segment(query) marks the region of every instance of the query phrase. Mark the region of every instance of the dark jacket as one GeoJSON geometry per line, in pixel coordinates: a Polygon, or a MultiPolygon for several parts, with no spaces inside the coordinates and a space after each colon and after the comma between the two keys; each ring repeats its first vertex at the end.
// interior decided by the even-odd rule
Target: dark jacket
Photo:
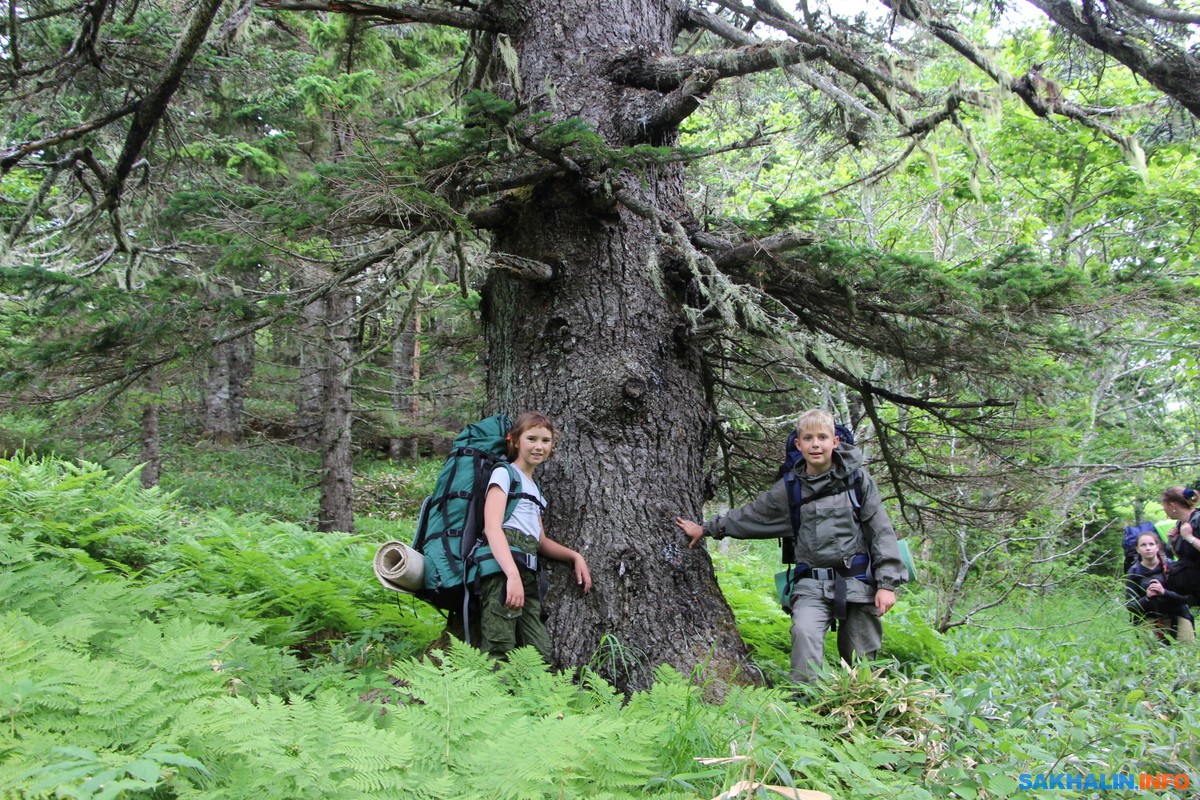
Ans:
{"type": "MultiPolygon", "coordinates": [[[[833,454],[831,470],[816,476],[807,474],[805,460],[799,460],[793,474],[803,483],[802,496],[817,498],[803,505],[800,526],[795,542],[795,561],[813,567],[849,566],[853,556],[863,553],[871,554],[873,575],[879,588],[893,590],[906,581],[907,571],[900,558],[896,534],[889,520],[877,486],[863,466],[860,450],[841,442],[833,454]],[[830,489],[848,487],[854,470],[860,471],[862,478],[860,524],[856,524],[850,491],[842,491],[826,494],[830,489]]],[[[782,478],[747,505],[715,516],[704,524],[705,533],[718,539],[726,536],[745,539],[780,538],[792,535],[788,493],[782,478]]],[[[848,596],[851,601],[867,602],[874,598],[848,596]]]]}
{"type": "MultiPolygon", "coordinates": [[[[1179,531],[1180,523],[1176,523],[1169,537],[1169,542],[1178,560],[1168,570],[1167,588],[1180,595],[1187,603],[1200,603],[1200,553],[1189,543],[1183,540],[1179,531]]],[[[1189,520],[1195,530],[1200,530],[1200,509],[1192,512],[1189,520]]]]}
{"type": "Polygon", "coordinates": [[[1158,580],[1165,588],[1169,585],[1168,576],[1179,567],[1176,561],[1161,561],[1156,568],[1146,568],[1139,559],[1130,568],[1125,578],[1126,606],[1129,611],[1137,616],[1145,616],[1173,618],[1179,616],[1191,619],[1188,598],[1167,588],[1163,594],[1152,598],[1147,595],[1147,589],[1152,582],[1158,580]]]}

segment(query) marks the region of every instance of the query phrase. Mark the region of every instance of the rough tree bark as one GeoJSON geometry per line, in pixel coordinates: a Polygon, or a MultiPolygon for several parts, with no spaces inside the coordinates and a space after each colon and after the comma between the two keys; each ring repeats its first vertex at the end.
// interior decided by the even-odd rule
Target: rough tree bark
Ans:
{"type": "MultiPolygon", "coordinates": [[[[418,389],[420,378],[420,345],[421,319],[419,314],[414,314],[392,346],[393,396],[392,407],[398,419],[407,419],[414,427],[419,420],[420,408],[418,389]]],[[[414,431],[407,438],[393,437],[389,440],[389,458],[397,462],[404,457],[419,458],[419,440],[414,431]]]]}
{"type": "Polygon", "coordinates": [[[205,437],[217,443],[226,444],[241,440],[244,432],[244,401],[245,385],[253,370],[253,337],[244,338],[216,345],[209,354],[209,365],[205,403],[205,437]]]}
{"type": "MultiPolygon", "coordinates": [[[[551,280],[539,283],[504,270],[493,270],[485,287],[485,320],[489,352],[488,401],[495,410],[540,409],[555,418],[565,434],[557,455],[541,475],[549,501],[547,532],[587,556],[595,582],[591,595],[581,596],[565,567],[551,567],[550,626],[557,661],[567,666],[588,663],[606,636],[627,656],[606,675],[628,690],[648,686],[654,666],[665,662],[686,671],[706,661],[719,677],[752,679],[745,651],[704,549],[689,550],[672,520],[678,514],[701,518],[702,462],[711,422],[698,349],[688,340],[683,304],[684,282],[671,280],[660,224],[613,202],[605,203],[579,181],[562,177],[539,184],[517,209],[517,219],[494,234],[493,253],[538,261],[552,268],[551,280]]],[[[530,113],[544,112],[557,119],[579,116],[594,126],[611,146],[628,146],[642,139],[646,115],[662,102],[663,92],[618,86],[605,72],[613,57],[633,46],[668,55],[679,24],[677,4],[655,0],[530,0],[502,5],[514,16],[505,22],[520,61],[520,101],[530,113]]],[[[628,179],[652,206],[683,216],[685,207],[683,169],[671,164],[628,179]]],[[[672,143],[676,133],[668,131],[661,142],[672,143]]]]}
{"type": "Polygon", "coordinates": [[[160,440],[158,395],[162,388],[162,369],[157,367],[150,371],[146,389],[151,396],[143,406],[141,417],[140,444],[140,460],[143,466],[140,476],[141,487],[148,489],[157,486],[160,482],[162,462],[159,445],[160,440]]]}
{"type": "Polygon", "coordinates": [[[323,321],[325,317],[325,301],[323,298],[307,304],[300,310],[297,328],[299,375],[297,390],[297,417],[298,421],[297,446],[312,450],[318,446],[319,439],[322,392],[322,368],[323,321]]]}
{"type": "Polygon", "coordinates": [[[356,333],[354,324],[355,298],[351,291],[339,288],[332,291],[325,297],[325,338],[320,443],[321,459],[320,500],[317,530],[353,532],[353,480],[351,426],[352,420],[352,396],[351,383],[355,352],[356,333]]]}

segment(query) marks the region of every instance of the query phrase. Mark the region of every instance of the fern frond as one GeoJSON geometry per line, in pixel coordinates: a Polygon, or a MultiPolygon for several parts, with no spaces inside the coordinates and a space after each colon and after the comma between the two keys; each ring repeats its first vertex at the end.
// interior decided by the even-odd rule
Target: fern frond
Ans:
{"type": "Polygon", "coordinates": [[[497,670],[500,681],[507,687],[509,692],[525,711],[536,716],[562,712],[574,708],[580,697],[579,689],[563,675],[551,672],[535,649],[531,647],[522,647],[510,653],[507,662],[502,662],[497,670]]]}
{"type": "MultiPolygon", "coordinates": [[[[63,727],[73,715],[77,707],[74,686],[62,662],[46,663],[55,651],[55,641],[45,627],[22,615],[11,614],[0,620],[0,710],[4,712],[5,723],[13,739],[38,729],[63,727]]],[[[80,662],[77,656],[65,654],[63,662],[80,662]]]]}
{"type": "Polygon", "coordinates": [[[55,748],[52,760],[43,766],[28,771],[21,782],[21,796],[51,794],[56,797],[69,797],[81,800],[110,800],[134,793],[154,790],[174,776],[179,767],[204,772],[204,766],[172,746],[156,745],[137,755],[95,751],[75,746],[55,748]]]}
{"type": "Polygon", "coordinates": [[[357,719],[362,710],[349,705],[344,697],[328,691],[311,701],[295,697],[289,703],[271,695],[255,703],[243,698],[227,698],[193,705],[180,721],[178,732],[190,751],[207,764],[212,774],[201,783],[203,797],[233,800],[260,800],[264,797],[355,799],[370,796],[399,798],[412,795],[414,781],[409,770],[415,757],[410,735],[380,728],[370,720],[357,719]]]}
{"type": "Polygon", "coordinates": [[[14,569],[0,571],[0,601],[6,611],[21,611],[39,619],[58,619],[60,615],[61,600],[71,596],[79,584],[87,580],[87,573],[77,567],[54,562],[35,562],[21,565],[14,569]]]}
{"type": "Polygon", "coordinates": [[[504,735],[474,744],[475,764],[469,773],[462,775],[461,780],[471,784],[473,796],[487,796],[510,800],[530,797],[589,796],[600,791],[636,792],[660,771],[661,763],[657,754],[659,731],[652,726],[589,715],[539,718],[524,717],[516,725],[504,729],[504,735]]]}
{"type": "Polygon", "coordinates": [[[478,652],[464,646],[456,646],[442,656],[441,664],[429,660],[402,662],[394,667],[391,674],[401,683],[397,693],[407,701],[398,706],[393,715],[394,723],[413,733],[414,741],[421,750],[421,761],[452,772],[471,764],[470,743],[484,739],[517,723],[522,715],[493,672],[491,661],[478,652]]]}

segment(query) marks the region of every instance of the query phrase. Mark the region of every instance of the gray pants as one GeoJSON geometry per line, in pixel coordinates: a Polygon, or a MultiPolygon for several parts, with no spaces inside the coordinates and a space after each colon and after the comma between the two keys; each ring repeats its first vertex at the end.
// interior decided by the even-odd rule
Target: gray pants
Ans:
{"type": "MultiPolygon", "coordinates": [[[[797,683],[808,683],[814,679],[816,668],[823,663],[825,635],[834,617],[833,601],[827,597],[821,581],[806,580],[798,582],[792,598],[792,622],[791,677],[797,683]]],[[[838,624],[837,643],[840,657],[849,664],[860,658],[872,659],[882,644],[882,627],[878,612],[872,603],[847,602],[847,618],[838,624]]]]}

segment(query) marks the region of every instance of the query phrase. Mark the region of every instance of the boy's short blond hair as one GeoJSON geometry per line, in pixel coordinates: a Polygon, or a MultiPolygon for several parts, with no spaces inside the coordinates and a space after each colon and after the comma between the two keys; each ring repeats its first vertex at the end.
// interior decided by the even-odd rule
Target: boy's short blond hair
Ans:
{"type": "Polygon", "coordinates": [[[835,422],[831,414],[823,409],[812,409],[800,414],[796,424],[797,433],[801,434],[806,431],[823,429],[831,435],[836,435],[835,422]]]}

